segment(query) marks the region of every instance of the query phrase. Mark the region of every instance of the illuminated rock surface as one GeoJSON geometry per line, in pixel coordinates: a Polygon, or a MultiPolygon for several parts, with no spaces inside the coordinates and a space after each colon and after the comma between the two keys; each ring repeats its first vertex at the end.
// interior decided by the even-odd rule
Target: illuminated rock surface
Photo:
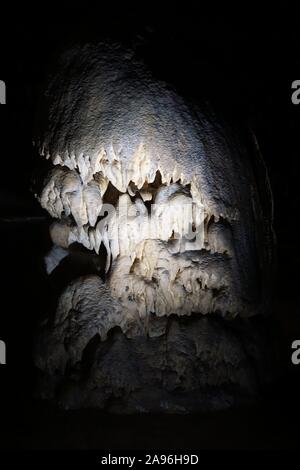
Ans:
{"type": "MultiPolygon", "coordinates": [[[[64,250],[78,243],[99,256],[98,274],[78,278],[66,286],[59,300],[55,317],[43,325],[35,361],[44,374],[41,394],[57,401],[65,408],[87,406],[104,407],[117,411],[183,411],[217,409],[247,400],[256,394],[262,382],[263,355],[268,356],[255,326],[255,316],[267,313],[272,253],[271,202],[267,178],[255,144],[249,151],[212,113],[204,113],[187,103],[164,83],[156,81],[132,53],[115,46],[87,45],[64,53],[55,75],[51,78],[41,103],[40,126],[35,142],[40,153],[54,165],[44,179],[38,198],[42,206],[57,220],[50,228],[53,243],[64,250]],[[257,179],[256,168],[263,173],[257,179]]],[[[55,248],[46,259],[49,274],[65,257],[65,252],[55,248]]]]}

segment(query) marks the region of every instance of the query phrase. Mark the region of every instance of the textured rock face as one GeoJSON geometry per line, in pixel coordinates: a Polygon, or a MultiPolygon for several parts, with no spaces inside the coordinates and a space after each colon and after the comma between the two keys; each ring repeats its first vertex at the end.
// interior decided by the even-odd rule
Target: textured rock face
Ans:
{"type": "Polygon", "coordinates": [[[116,46],[89,45],[71,50],[63,55],[56,72],[50,80],[42,100],[36,144],[40,153],[54,165],[45,178],[38,198],[41,204],[57,221],[49,228],[55,249],[46,258],[48,273],[67,260],[67,248],[79,243],[99,256],[89,276],[79,277],[66,286],[59,299],[54,320],[48,320],[41,330],[36,357],[37,366],[45,373],[40,393],[59,401],[64,407],[97,406],[119,411],[190,411],[196,409],[217,409],[253,396],[259,387],[258,371],[263,350],[251,317],[267,312],[269,276],[272,265],[272,235],[270,205],[266,176],[259,181],[253,167],[261,167],[253,148],[249,153],[213,115],[205,115],[198,109],[189,105],[165,84],[154,80],[144,66],[135,60],[134,54],[116,46]]]}
{"type": "Polygon", "coordinates": [[[247,404],[257,396],[263,385],[272,378],[272,353],[268,339],[261,324],[251,319],[239,319],[229,322],[216,316],[210,317],[195,314],[191,317],[172,316],[159,318],[153,315],[149,318],[148,329],[156,334],[151,337],[139,334],[129,339],[119,328],[113,328],[113,324],[120,323],[118,318],[112,319],[107,339],[101,342],[108,325],[100,319],[112,315],[111,307],[107,308],[107,292],[94,275],[76,280],[61,297],[54,324],[48,324],[40,334],[37,364],[43,372],[39,393],[43,398],[53,400],[66,409],[85,407],[95,407],[118,413],[153,412],[185,413],[199,410],[214,411],[236,405],[247,404]],[[94,297],[87,292],[87,288],[98,294],[94,297]],[[101,307],[96,297],[102,295],[101,307]]]}

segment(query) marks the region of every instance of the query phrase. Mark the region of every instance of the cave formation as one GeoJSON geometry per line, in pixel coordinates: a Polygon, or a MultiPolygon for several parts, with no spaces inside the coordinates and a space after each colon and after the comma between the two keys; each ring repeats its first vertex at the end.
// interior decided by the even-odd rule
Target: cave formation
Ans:
{"type": "Polygon", "coordinates": [[[52,278],[78,249],[82,258],[93,259],[95,269],[73,278],[63,286],[54,312],[43,321],[39,329],[35,358],[40,374],[39,396],[54,401],[64,408],[94,407],[119,412],[183,412],[214,410],[253,400],[268,377],[270,352],[261,325],[269,311],[269,295],[273,266],[272,202],[267,175],[255,140],[245,143],[211,110],[189,102],[168,84],[156,79],[134,52],[114,44],[75,46],[62,54],[42,93],[34,142],[42,160],[47,160],[47,171],[40,182],[41,188],[36,195],[42,207],[55,219],[49,226],[53,247],[44,259],[48,273],[52,278]]]}

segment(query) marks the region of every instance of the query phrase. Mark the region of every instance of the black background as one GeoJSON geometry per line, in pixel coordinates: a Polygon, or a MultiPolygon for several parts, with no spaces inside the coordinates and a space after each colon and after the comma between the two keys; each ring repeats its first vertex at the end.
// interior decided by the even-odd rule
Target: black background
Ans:
{"type": "Polygon", "coordinates": [[[300,78],[300,13],[288,6],[266,12],[246,6],[239,10],[230,11],[213,6],[209,12],[204,6],[156,7],[150,4],[142,8],[113,5],[109,8],[100,2],[97,8],[86,5],[55,6],[49,3],[39,7],[1,6],[0,65],[0,79],[7,83],[7,104],[0,107],[0,191],[1,271],[0,338],[7,343],[7,366],[0,366],[0,446],[12,448],[186,448],[298,448],[297,429],[300,419],[300,367],[291,365],[291,341],[300,338],[300,323],[298,275],[299,252],[298,241],[300,107],[291,103],[291,82],[300,78]],[[277,382],[265,394],[263,402],[252,408],[225,412],[209,416],[115,417],[92,411],[63,413],[33,399],[35,375],[32,359],[32,346],[36,321],[45,307],[47,292],[41,257],[50,245],[43,213],[29,190],[31,178],[38,158],[32,147],[32,132],[37,93],[52,56],[60,47],[73,41],[96,41],[106,37],[122,41],[137,48],[157,77],[171,82],[181,94],[192,100],[208,98],[226,119],[250,126],[255,133],[268,168],[273,191],[275,214],[274,227],[277,235],[278,275],[274,290],[274,321],[279,327],[278,351],[285,367],[277,382]]]}

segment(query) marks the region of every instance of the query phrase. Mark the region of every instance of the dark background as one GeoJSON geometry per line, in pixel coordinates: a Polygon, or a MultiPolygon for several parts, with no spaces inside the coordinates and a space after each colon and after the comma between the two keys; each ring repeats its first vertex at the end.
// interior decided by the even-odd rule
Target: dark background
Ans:
{"type": "Polygon", "coordinates": [[[289,6],[267,12],[244,6],[241,11],[221,11],[216,5],[208,13],[201,2],[198,8],[189,5],[166,9],[150,6],[141,8],[113,5],[109,9],[99,2],[98,7],[69,5],[57,8],[49,3],[33,9],[17,6],[1,7],[0,60],[0,79],[7,83],[7,106],[0,106],[0,199],[1,273],[0,338],[7,343],[7,365],[0,368],[0,447],[19,448],[170,448],[298,448],[297,430],[300,419],[300,366],[293,366],[290,361],[292,340],[300,339],[300,324],[298,275],[299,257],[298,236],[300,107],[291,103],[291,82],[300,78],[300,14],[289,6]],[[277,381],[265,393],[263,401],[254,407],[204,416],[161,416],[127,417],[107,416],[96,411],[61,412],[34,399],[35,372],[32,359],[32,347],[36,322],[45,308],[47,289],[41,258],[49,246],[46,216],[30,192],[31,176],[39,160],[31,145],[34,114],[38,91],[52,56],[61,47],[74,41],[96,41],[107,37],[124,42],[137,48],[157,77],[171,82],[181,94],[192,100],[207,98],[228,121],[250,126],[256,135],[269,172],[274,198],[275,217],[274,226],[277,237],[278,272],[274,288],[274,322],[278,327],[278,353],[284,366],[277,381]]]}

